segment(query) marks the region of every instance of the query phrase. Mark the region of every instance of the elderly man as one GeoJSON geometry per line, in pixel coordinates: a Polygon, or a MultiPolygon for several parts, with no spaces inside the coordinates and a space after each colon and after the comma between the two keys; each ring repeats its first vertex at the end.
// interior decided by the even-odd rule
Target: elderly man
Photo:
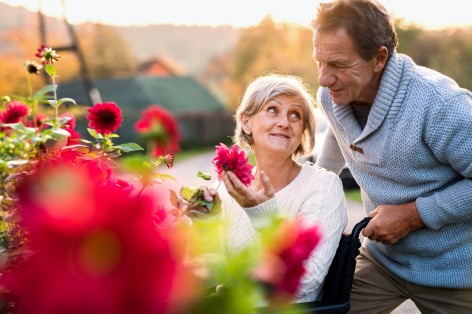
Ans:
{"type": "Polygon", "coordinates": [[[313,22],[314,58],[318,66],[320,88],[317,94],[317,100],[330,125],[322,151],[317,164],[338,173],[346,162],[361,189],[364,206],[372,220],[362,232],[366,238],[359,257],[351,297],[351,313],[383,313],[391,311],[409,297],[423,313],[472,313],[472,93],[459,87],[452,79],[430,69],[419,66],[408,56],[397,53],[397,35],[391,18],[386,9],[376,0],[337,0],[320,4],[313,22]]]}

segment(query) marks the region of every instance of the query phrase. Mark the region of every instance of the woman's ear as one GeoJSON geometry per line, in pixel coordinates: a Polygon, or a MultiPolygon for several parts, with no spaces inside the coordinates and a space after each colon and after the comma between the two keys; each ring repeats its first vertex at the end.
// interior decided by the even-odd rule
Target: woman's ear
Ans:
{"type": "Polygon", "coordinates": [[[248,115],[244,114],[242,114],[241,119],[243,131],[248,135],[251,135],[252,131],[251,130],[250,123],[250,119],[248,115]]]}

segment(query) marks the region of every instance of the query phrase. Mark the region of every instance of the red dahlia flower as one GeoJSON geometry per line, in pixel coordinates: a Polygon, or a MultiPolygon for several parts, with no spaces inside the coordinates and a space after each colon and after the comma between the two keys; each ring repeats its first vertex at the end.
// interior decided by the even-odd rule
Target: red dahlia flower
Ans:
{"type": "Polygon", "coordinates": [[[234,172],[241,181],[241,182],[247,186],[249,186],[254,177],[252,173],[253,166],[248,163],[248,159],[245,155],[244,151],[238,151],[238,146],[234,145],[231,150],[224,144],[220,142],[220,145],[215,147],[216,149],[216,155],[213,159],[212,162],[215,168],[215,170],[218,174],[218,178],[221,180],[225,171],[230,171],[234,172]]]}
{"type": "Polygon", "coordinates": [[[22,118],[26,117],[28,113],[28,106],[25,104],[17,100],[13,100],[7,104],[7,106],[6,110],[0,113],[0,122],[5,123],[15,123],[19,122],[22,118]]]}
{"type": "Polygon", "coordinates": [[[121,109],[113,102],[106,102],[102,103],[96,103],[92,108],[88,108],[89,114],[86,118],[90,120],[88,127],[95,129],[98,133],[105,134],[109,134],[115,132],[121,124],[122,120],[123,121],[121,109]]]}
{"type": "Polygon", "coordinates": [[[180,143],[181,137],[178,124],[173,115],[168,111],[156,105],[151,105],[147,110],[143,111],[141,119],[136,122],[135,127],[136,131],[148,142],[150,147],[152,156],[157,157],[168,154],[172,154],[178,152],[180,149],[180,143]]]}

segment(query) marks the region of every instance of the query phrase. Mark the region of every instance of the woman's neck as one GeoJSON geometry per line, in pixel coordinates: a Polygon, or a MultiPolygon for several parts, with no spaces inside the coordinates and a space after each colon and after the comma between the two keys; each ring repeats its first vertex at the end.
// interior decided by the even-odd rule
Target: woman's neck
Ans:
{"type": "Polygon", "coordinates": [[[275,190],[277,192],[282,189],[293,181],[298,174],[301,168],[299,164],[292,159],[281,160],[277,160],[273,159],[260,161],[256,159],[256,168],[255,179],[252,184],[258,189],[262,189],[262,185],[260,181],[259,173],[263,170],[270,179],[271,183],[275,190]]]}

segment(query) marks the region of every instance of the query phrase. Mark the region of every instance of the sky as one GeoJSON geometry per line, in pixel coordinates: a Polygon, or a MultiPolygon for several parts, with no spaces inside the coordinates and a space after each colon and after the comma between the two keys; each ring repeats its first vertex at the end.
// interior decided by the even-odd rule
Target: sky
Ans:
{"type": "MultiPolygon", "coordinates": [[[[135,25],[144,26],[151,24],[208,25],[212,26],[227,25],[238,27],[257,25],[265,16],[270,14],[277,21],[296,23],[304,26],[308,26],[318,3],[323,1],[312,0],[166,0],[0,0],[1,2],[16,6],[23,6],[32,11],[37,11],[40,4],[44,14],[57,17],[61,17],[63,13],[61,3],[64,2],[67,12],[66,17],[71,23],[76,24],[88,21],[121,26],[135,25]]],[[[467,9],[469,0],[380,0],[394,17],[403,19],[429,29],[440,29],[446,27],[472,26],[472,17],[467,9]]]]}

